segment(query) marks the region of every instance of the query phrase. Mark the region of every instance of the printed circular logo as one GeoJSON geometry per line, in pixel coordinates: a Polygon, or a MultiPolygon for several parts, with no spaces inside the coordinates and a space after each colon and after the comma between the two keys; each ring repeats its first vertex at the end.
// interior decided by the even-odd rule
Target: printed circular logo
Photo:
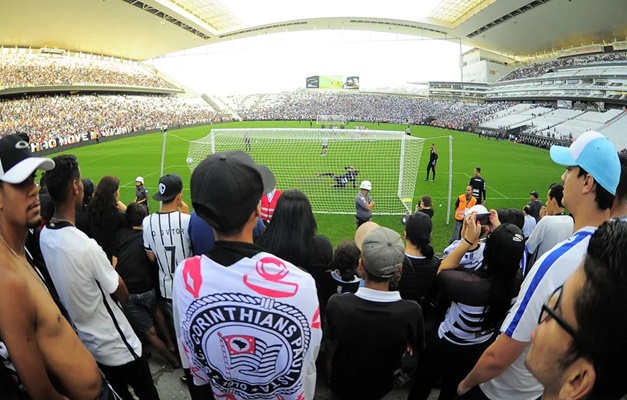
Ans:
{"type": "Polygon", "coordinates": [[[189,306],[184,325],[186,333],[184,338],[192,363],[201,369],[200,373],[210,379],[214,388],[221,392],[238,396],[247,399],[275,399],[280,395],[291,395],[302,389],[302,380],[305,357],[309,346],[311,333],[307,319],[299,310],[292,306],[267,297],[261,297],[239,294],[228,293],[203,297],[196,300],[189,306]]]}

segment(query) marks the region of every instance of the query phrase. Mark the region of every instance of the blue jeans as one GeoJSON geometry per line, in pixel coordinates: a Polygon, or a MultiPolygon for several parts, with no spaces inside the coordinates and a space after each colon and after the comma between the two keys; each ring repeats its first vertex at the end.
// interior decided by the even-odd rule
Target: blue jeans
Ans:
{"type": "Polygon", "coordinates": [[[453,228],[451,237],[449,241],[449,245],[455,241],[461,239],[461,233],[462,225],[463,221],[461,221],[455,220],[455,222],[453,228]]]}
{"type": "Polygon", "coordinates": [[[124,311],[130,323],[140,332],[144,333],[151,329],[153,326],[154,313],[156,308],[156,295],[154,290],[142,293],[131,293],[127,302],[124,306],[124,311]]]}

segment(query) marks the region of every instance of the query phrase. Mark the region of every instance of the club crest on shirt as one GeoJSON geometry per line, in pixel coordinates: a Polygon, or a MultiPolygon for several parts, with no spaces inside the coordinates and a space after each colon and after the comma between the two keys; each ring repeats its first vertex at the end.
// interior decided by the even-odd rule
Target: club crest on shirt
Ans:
{"type": "Polygon", "coordinates": [[[190,349],[191,362],[200,369],[195,376],[211,381],[214,391],[230,394],[246,399],[275,399],[279,396],[289,396],[302,391],[302,372],[311,336],[311,329],[307,320],[301,311],[291,305],[279,302],[271,298],[254,296],[237,293],[224,293],[202,297],[192,302],[188,309],[184,323],[186,348],[190,349]]]}

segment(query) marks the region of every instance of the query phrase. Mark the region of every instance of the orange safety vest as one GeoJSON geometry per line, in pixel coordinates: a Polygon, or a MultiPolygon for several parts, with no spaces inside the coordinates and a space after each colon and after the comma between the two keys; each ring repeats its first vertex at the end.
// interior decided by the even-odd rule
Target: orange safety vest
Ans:
{"type": "Polygon", "coordinates": [[[477,200],[475,197],[471,196],[470,201],[467,203],[465,194],[463,194],[459,196],[459,205],[457,209],[456,208],[455,218],[456,220],[461,221],[463,220],[466,210],[476,204],[477,200]]]}
{"type": "Polygon", "coordinates": [[[262,196],[261,201],[261,218],[263,222],[269,223],[271,220],[276,207],[277,202],[283,191],[276,189],[271,201],[268,200],[268,194],[262,196]]]}

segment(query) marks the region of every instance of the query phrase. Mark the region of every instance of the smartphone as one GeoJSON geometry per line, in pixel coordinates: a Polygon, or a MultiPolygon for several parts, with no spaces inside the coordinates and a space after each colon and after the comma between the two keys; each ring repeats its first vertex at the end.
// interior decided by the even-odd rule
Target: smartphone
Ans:
{"type": "Polygon", "coordinates": [[[484,226],[490,225],[490,213],[477,213],[476,216],[476,221],[480,222],[481,225],[484,226]]]}

